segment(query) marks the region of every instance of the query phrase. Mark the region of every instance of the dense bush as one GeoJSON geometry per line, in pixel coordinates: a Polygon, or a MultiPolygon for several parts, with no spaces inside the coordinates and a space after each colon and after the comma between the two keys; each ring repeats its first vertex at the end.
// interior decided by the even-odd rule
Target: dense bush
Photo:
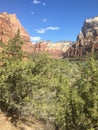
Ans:
{"type": "Polygon", "coordinates": [[[2,56],[0,62],[0,108],[13,116],[13,115],[17,115],[17,117],[31,115],[37,118],[42,119],[55,125],[56,130],[98,130],[98,71],[97,62],[92,55],[87,61],[83,62],[70,62],[66,60],[49,58],[49,56],[44,54],[42,55],[35,55],[31,59],[23,60],[24,54],[21,50],[21,44],[22,42],[18,33],[13,40],[11,40],[7,48],[2,52],[2,56]]]}

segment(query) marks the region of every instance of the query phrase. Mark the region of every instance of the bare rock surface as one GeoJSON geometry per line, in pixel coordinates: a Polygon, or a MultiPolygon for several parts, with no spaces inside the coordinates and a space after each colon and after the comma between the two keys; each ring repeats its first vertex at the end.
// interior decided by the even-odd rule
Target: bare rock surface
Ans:
{"type": "Polygon", "coordinates": [[[63,55],[68,49],[69,48],[72,46],[73,42],[65,41],[64,43],[63,41],[61,42],[54,43],[48,42],[40,42],[36,44],[33,45],[34,51],[34,53],[43,53],[43,52],[47,53],[56,58],[63,58],[63,55]]]}
{"type": "Polygon", "coordinates": [[[5,12],[3,13],[1,13],[0,16],[0,41],[4,42],[5,43],[9,42],[7,41],[13,38],[19,29],[20,32],[20,35],[23,39],[25,42],[30,42],[30,36],[29,35],[25,30],[17,18],[15,14],[9,14],[5,12]]]}
{"type": "MultiPolygon", "coordinates": [[[[9,14],[5,12],[4,12],[0,14],[0,41],[1,41],[5,44],[7,45],[9,40],[14,38],[14,37],[18,30],[20,31],[20,35],[23,40],[25,44],[22,46],[22,50],[30,53],[47,53],[54,57],[61,58],[63,57],[63,53],[66,52],[67,49],[71,46],[72,42],[66,41],[68,42],[63,42],[53,43],[45,41],[46,42],[40,42],[36,44],[31,43],[29,34],[28,34],[24,28],[21,24],[16,15],[14,14],[9,14]]],[[[1,51],[2,49],[2,48],[0,49],[1,51]]]]}
{"type": "MultiPolygon", "coordinates": [[[[96,17],[85,20],[82,28],[81,31],[77,37],[77,38],[76,42],[65,41],[53,43],[52,42],[42,41],[38,43],[34,44],[30,41],[30,37],[29,35],[21,24],[19,20],[18,19],[15,14],[9,14],[5,12],[4,12],[0,14],[0,41],[4,42],[6,45],[10,39],[14,38],[14,37],[18,30],[20,31],[20,35],[24,42],[24,45],[22,46],[22,50],[33,54],[34,53],[47,53],[56,58],[64,58],[68,57],[83,56],[84,54],[88,54],[89,52],[93,52],[97,50],[98,50],[98,16],[96,17]]],[[[2,47],[0,47],[0,51],[2,51],[2,47]]]]}
{"type": "Polygon", "coordinates": [[[81,56],[86,55],[90,52],[96,52],[94,51],[98,50],[98,16],[96,17],[85,20],[84,24],[83,25],[82,29],[77,37],[77,41],[65,52],[64,56],[65,58],[68,57],[74,57],[79,56],[83,57],[81,56]]]}

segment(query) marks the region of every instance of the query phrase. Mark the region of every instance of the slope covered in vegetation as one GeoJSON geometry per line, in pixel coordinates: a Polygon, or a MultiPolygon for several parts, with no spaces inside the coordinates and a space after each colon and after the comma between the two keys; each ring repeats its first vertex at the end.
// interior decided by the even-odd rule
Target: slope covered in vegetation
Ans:
{"type": "MultiPolygon", "coordinates": [[[[81,61],[75,62],[70,62],[67,60],[58,59],[54,59],[50,57],[46,54],[32,55],[31,59],[27,57],[21,50],[21,46],[23,43],[20,37],[18,32],[14,39],[10,40],[8,45],[0,55],[0,106],[1,110],[6,112],[13,118],[11,119],[18,118],[16,119],[27,118],[25,117],[30,116],[43,120],[46,124],[48,123],[54,125],[55,130],[98,130],[98,68],[97,66],[98,62],[92,54],[86,61],[82,62],[81,61]],[[23,58],[26,57],[26,59],[23,58]]],[[[53,128],[48,128],[44,128],[48,130],[53,130],[53,128]]]]}

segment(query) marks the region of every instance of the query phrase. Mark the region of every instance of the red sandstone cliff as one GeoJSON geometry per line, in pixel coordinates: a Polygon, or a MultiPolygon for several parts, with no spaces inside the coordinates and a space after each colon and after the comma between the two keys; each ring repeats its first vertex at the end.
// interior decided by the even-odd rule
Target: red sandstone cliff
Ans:
{"type": "Polygon", "coordinates": [[[33,53],[44,53],[42,52],[50,54],[52,57],[59,58],[63,58],[64,56],[64,54],[69,47],[70,49],[70,45],[71,47],[73,43],[68,41],[64,41],[66,42],[59,42],[55,43],[47,42],[40,42],[36,44],[33,45],[33,50],[34,48],[33,53]]]}
{"type": "Polygon", "coordinates": [[[29,35],[25,30],[17,18],[15,14],[8,14],[5,12],[3,13],[1,13],[0,16],[0,40],[4,42],[6,45],[8,41],[8,40],[13,38],[19,29],[20,33],[21,39],[22,37],[25,42],[30,42],[30,36],[29,35]]]}
{"type": "MultiPolygon", "coordinates": [[[[14,37],[18,30],[20,31],[20,35],[24,42],[24,45],[22,46],[22,50],[30,53],[47,53],[53,56],[54,57],[64,58],[63,57],[63,53],[70,47],[71,43],[72,42],[68,42],[52,43],[44,42],[40,42],[36,44],[31,43],[30,41],[30,37],[29,35],[25,30],[18,19],[17,18],[15,14],[9,14],[5,12],[3,13],[1,13],[0,16],[0,41],[1,41],[5,44],[7,45],[9,40],[14,38],[14,37]]],[[[2,51],[2,48],[1,49],[2,51]]]]}
{"type": "MultiPolygon", "coordinates": [[[[75,43],[67,41],[63,42],[52,43],[50,42],[41,42],[34,44],[30,42],[30,37],[28,33],[25,30],[17,18],[15,14],[9,14],[5,12],[0,14],[0,41],[4,42],[7,46],[8,41],[14,37],[18,30],[20,31],[20,35],[24,42],[24,45],[22,46],[22,50],[33,54],[34,53],[47,53],[54,57],[59,58],[73,57],[78,56],[83,56],[84,54],[88,54],[89,52],[93,52],[97,50],[98,50],[98,17],[93,18],[85,21],[83,26],[82,29],[81,33],[78,35],[77,40],[75,43]]],[[[0,51],[2,51],[2,47],[0,47],[0,51]]]]}
{"type": "Polygon", "coordinates": [[[22,47],[23,51],[26,51],[31,53],[33,50],[33,46],[30,40],[30,36],[29,35],[21,24],[19,20],[17,18],[15,14],[9,14],[5,12],[3,13],[1,13],[0,16],[0,41],[1,41],[5,44],[7,45],[9,40],[14,38],[14,37],[18,30],[20,31],[20,36],[23,40],[24,41],[24,45],[22,47]]]}

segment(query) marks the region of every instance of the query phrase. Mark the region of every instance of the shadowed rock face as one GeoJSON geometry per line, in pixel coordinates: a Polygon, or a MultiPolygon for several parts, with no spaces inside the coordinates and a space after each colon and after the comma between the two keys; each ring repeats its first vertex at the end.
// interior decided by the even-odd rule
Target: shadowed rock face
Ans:
{"type": "Polygon", "coordinates": [[[98,50],[98,17],[93,17],[95,18],[85,20],[84,25],[83,24],[82,30],[78,36],[77,35],[77,40],[74,45],[71,46],[64,54],[65,59],[67,57],[69,57],[82,56],[89,53],[89,52],[93,52],[97,50],[98,50]]]}
{"type": "Polygon", "coordinates": [[[30,42],[30,38],[29,34],[28,34],[20,23],[18,19],[17,19],[15,14],[8,14],[6,12],[2,13],[0,15],[0,40],[4,42],[6,45],[8,41],[8,40],[13,38],[19,29],[20,33],[21,39],[22,37],[25,42],[30,42]]]}

